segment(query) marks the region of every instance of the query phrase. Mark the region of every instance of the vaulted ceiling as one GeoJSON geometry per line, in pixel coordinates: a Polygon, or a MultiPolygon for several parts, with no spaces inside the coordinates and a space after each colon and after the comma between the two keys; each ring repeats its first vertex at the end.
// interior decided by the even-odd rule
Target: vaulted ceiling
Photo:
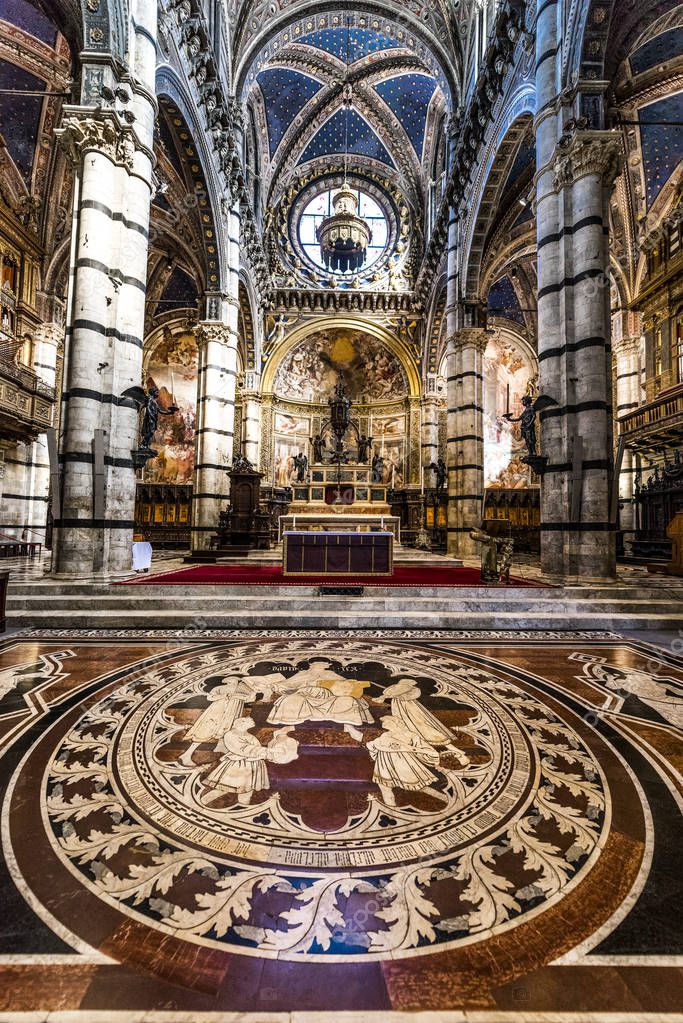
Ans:
{"type": "MultiPolygon", "coordinates": [[[[345,150],[356,165],[384,173],[417,198],[424,190],[439,123],[455,99],[456,87],[452,77],[452,63],[444,62],[441,50],[427,41],[428,35],[409,30],[397,16],[398,3],[393,14],[380,15],[334,10],[288,21],[278,33],[270,33],[243,72],[243,96],[247,97],[254,112],[264,198],[268,198],[291,177],[294,170],[315,161],[317,167],[340,167],[345,150]],[[344,98],[344,83],[351,85],[353,99],[349,109],[344,98]]],[[[433,3],[429,8],[431,21],[442,16],[433,3]]]]}

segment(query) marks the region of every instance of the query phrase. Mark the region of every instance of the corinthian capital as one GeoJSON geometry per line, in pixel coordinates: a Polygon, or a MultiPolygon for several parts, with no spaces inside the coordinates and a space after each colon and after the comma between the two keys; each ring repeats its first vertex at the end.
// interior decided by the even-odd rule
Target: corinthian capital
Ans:
{"type": "Polygon", "coordinates": [[[226,324],[219,322],[215,322],[205,321],[198,324],[194,327],[194,332],[197,342],[198,347],[201,348],[210,343],[216,343],[228,346],[236,346],[236,337],[234,331],[226,324]]]}
{"type": "Polygon", "coordinates": [[[577,130],[564,135],[556,147],[554,162],[554,186],[557,191],[586,175],[598,174],[606,184],[612,184],[620,169],[622,152],[619,138],[615,133],[607,131],[577,130]]]}
{"type": "Polygon", "coordinates": [[[482,327],[469,327],[458,330],[447,338],[447,345],[456,351],[468,348],[472,348],[483,354],[488,344],[489,336],[487,329],[482,327]]]}
{"type": "Polygon", "coordinates": [[[61,126],[54,131],[59,145],[74,163],[79,163],[86,152],[97,151],[102,153],[115,163],[132,169],[136,146],[135,137],[131,128],[121,123],[114,111],[96,111],[73,107],[66,107],[61,126]]]}

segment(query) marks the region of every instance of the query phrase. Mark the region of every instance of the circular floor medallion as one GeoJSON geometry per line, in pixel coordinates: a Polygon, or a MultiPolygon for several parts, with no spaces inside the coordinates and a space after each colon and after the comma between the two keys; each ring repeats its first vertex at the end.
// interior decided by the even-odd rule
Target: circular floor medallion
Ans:
{"type": "Polygon", "coordinates": [[[46,825],[53,850],[73,874],[98,897],[152,926],[190,940],[245,953],[286,957],[365,958],[415,954],[474,940],[543,912],[586,874],[595,859],[606,820],[606,785],[594,756],[571,727],[534,696],[504,678],[455,658],[398,645],[311,639],[269,644],[256,641],[200,651],[119,683],[76,721],[54,752],[46,776],[46,825]]]}

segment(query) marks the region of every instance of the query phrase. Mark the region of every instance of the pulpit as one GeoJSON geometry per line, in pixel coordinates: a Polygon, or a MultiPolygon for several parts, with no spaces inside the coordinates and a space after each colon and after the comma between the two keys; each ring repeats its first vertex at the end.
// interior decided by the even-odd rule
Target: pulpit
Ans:
{"type": "Polygon", "coordinates": [[[260,487],[263,475],[254,469],[246,459],[238,459],[228,474],[231,482],[230,495],[230,508],[220,514],[216,545],[219,550],[231,547],[265,549],[270,548],[270,518],[268,512],[261,509],[260,487]]]}

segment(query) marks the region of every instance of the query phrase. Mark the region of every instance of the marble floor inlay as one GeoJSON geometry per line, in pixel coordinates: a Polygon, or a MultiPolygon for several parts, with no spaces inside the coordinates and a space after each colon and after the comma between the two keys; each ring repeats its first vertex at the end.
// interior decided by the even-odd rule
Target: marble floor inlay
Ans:
{"type": "Polygon", "coordinates": [[[455,639],[446,634],[276,633],[210,639],[17,636],[0,645],[0,767],[3,863],[0,869],[0,1013],[70,1011],[125,1011],[348,1012],[494,1011],[511,1020],[520,1012],[618,1013],[636,1021],[648,1010],[672,1019],[683,1001],[680,868],[683,664],[673,653],[609,634],[544,634],[512,640],[495,633],[455,639]]]}

